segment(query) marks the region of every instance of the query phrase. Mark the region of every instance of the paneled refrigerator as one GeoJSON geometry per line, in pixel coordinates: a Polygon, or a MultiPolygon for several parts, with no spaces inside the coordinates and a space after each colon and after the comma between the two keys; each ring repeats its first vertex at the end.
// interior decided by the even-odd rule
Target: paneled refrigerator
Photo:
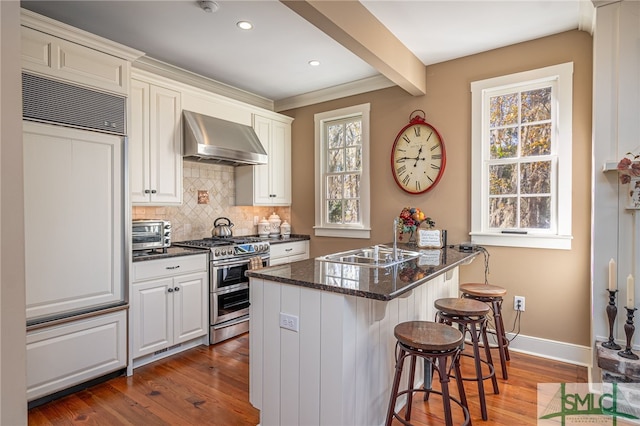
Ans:
{"type": "Polygon", "coordinates": [[[23,119],[27,341],[27,395],[30,402],[60,392],[73,390],[74,386],[121,370],[126,367],[126,336],[127,306],[126,289],[128,260],[127,229],[128,218],[126,180],[125,98],[28,74],[23,74],[23,119]]]}

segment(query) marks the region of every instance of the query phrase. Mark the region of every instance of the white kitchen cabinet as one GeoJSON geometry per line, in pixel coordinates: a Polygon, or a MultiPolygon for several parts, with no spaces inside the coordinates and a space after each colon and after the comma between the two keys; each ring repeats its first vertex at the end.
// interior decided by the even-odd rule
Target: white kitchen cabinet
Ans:
{"type": "Polygon", "coordinates": [[[242,166],[236,168],[236,205],[274,206],[291,205],[291,127],[288,123],[253,114],[253,126],[268,155],[268,165],[242,166]]]}
{"type": "Polygon", "coordinates": [[[43,328],[27,332],[26,364],[27,368],[27,399],[30,401],[124,368],[127,362],[127,354],[126,309],[43,328]]]}
{"type": "Polygon", "coordinates": [[[309,243],[308,239],[303,241],[298,241],[283,243],[271,244],[270,249],[270,266],[293,262],[295,261],[304,260],[309,258],[309,243]]]}
{"type": "Polygon", "coordinates": [[[22,34],[22,68],[59,79],[127,96],[130,72],[130,64],[127,60],[75,43],[24,26],[21,28],[22,34]]]}
{"type": "Polygon", "coordinates": [[[207,335],[208,327],[208,293],[207,254],[137,262],[133,264],[133,277],[131,303],[132,358],[137,358],[164,350],[170,347],[207,335]]]}
{"type": "Polygon", "coordinates": [[[129,129],[130,177],[129,182],[130,186],[131,200],[134,205],[177,205],[182,203],[182,162],[181,147],[182,143],[181,124],[181,92],[166,87],[138,79],[132,79],[130,98],[131,120],[129,129]]]}

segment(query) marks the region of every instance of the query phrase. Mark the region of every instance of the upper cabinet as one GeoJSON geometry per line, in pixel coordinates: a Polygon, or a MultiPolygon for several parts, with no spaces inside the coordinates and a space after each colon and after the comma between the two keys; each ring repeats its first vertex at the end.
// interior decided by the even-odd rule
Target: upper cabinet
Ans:
{"type": "Polygon", "coordinates": [[[21,19],[21,31],[22,69],[52,78],[127,96],[129,89],[131,62],[138,58],[142,53],[94,35],[23,9],[21,19]]]}
{"type": "Polygon", "coordinates": [[[286,206],[291,204],[291,127],[290,122],[285,122],[254,114],[253,119],[253,126],[268,155],[268,165],[242,166],[236,168],[235,180],[236,186],[236,205],[274,206],[286,206]]]}
{"type": "Polygon", "coordinates": [[[132,204],[170,205],[181,204],[182,200],[181,109],[181,92],[134,74],[131,84],[130,102],[131,118],[129,130],[130,177],[129,181],[132,204]]]}

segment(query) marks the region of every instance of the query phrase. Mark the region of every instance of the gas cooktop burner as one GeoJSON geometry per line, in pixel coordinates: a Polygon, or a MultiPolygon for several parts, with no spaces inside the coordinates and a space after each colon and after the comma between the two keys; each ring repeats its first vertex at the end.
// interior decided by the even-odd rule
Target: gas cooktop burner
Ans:
{"type": "Polygon", "coordinates": [[[201,248],[210,248],[212,260],[226,260],[258,255],[265,257],[269,256],[270,247],[268,242],[256,237],[209,237],[198,240],[191,240],[178,242],[174,242],[173,245],[177,246],[201,248]]]}

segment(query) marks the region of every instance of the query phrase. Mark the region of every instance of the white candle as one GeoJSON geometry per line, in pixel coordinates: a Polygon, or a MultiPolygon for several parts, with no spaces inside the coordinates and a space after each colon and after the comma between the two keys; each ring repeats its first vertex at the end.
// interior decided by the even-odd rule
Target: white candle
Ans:
{"type": "Polygon", "coordinates": [[[627,303],[626,307],[631,309],[634,308],[634,281],[633,277],[630,273],[627,279],[627,303]]]}
{"type": "Polygon", "coordinates": [[[615,291],[617,289],[616,272],[616,264],[613,258],[609,260],[609,283],[608,283],[610,292],[611,291],[615,291]]]}

